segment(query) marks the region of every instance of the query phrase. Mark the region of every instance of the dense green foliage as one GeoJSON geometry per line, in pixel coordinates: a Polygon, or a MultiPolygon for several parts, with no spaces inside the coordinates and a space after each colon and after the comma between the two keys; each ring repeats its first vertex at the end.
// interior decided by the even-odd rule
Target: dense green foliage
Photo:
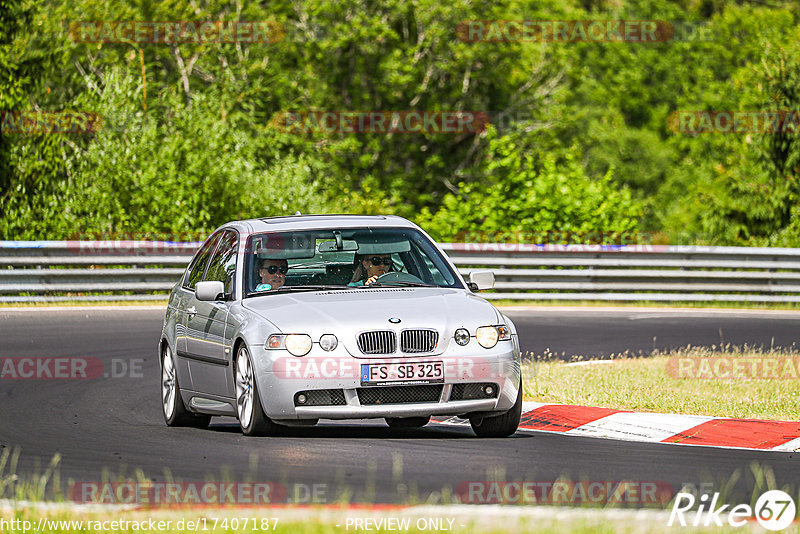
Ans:
{"type": "Polygon", "coordinates": [[[441,240],[492,235],[507,239],[544,234],[566,242],[630,241],[629,235],[654,235],[657,242],[800,246],[800,137],[790,133],[686,133],[669,127],[677,111],[800,111],[800,12],[794,2],[729,0],[567,0],[476,2],[329,0],[260,3],[112,1],[0,0],[0,112],[85,110],[105,117],[102,130],[83,134],[0,134],[0,239],[54,239],[94,232],[165,234],[205,232],[230,219],[302,212],[395,213],[413,219],[441,240]],[[665,42],[466,42],[457,37],[462,20],[660,20],[684,23],[678,38],[665,42]],[[68,32],[70,22],[129,21],[269,21],[283,28],[286,36],[276,42],[230,43],[85,43],[68,32]],[[492,126],[483,132],[348,133],[290,132],[274,126],[282,111],[488,111],[492,126]]]}
{"type": "Polygon", "coordinates": [[[571,153],[567,153],[559,162],[551,153],[538,160],[530,153],[520,154],[517,146],[507,135],[498,139],[491,139],[482,171],[486,177],[498,177],[491,183],[459,183],[459,194],[447,193],[440,208],[433,216],[428,209],[424,207],[419,221],[432,235],[445,239],[453,237],[470,242],[480,242],[497,240],[523,242],[552,240],[572,242],[626,241],[627,245],[633,241],[629,235],[637,228],[638,210],[628,189],[615,187],[611,171],[597,179],[590,179],[571,153]]]}

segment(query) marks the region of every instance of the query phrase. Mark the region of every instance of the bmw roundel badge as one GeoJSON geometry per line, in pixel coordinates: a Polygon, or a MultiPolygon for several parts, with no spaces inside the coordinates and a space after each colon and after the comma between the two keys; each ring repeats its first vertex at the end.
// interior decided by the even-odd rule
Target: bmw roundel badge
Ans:
{"type": "Polygon", "coordinates": [[[388,319],[390,323],[396,324],[401,322],[401,319],[394,317],[392,317],[388,319]]]}

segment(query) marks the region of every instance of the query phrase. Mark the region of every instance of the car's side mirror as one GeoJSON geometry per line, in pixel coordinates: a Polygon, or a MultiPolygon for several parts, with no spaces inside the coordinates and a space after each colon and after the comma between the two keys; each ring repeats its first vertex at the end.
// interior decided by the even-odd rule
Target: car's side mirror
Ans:
{"type": "Polygon", "coordinates": [[[196,298],[201,301],[214,301],[224,299],[225,290],[223,282],[219,281],[201,281],[196,284],[195,290],[196,298]]]}
{"type": "Polygon", "coordinates": [[[469,286],[473,291],[478,290],[482,290],[493,289],[495,282],[495,277],[493,271],[476,271],[469,274],[469,286]]]}

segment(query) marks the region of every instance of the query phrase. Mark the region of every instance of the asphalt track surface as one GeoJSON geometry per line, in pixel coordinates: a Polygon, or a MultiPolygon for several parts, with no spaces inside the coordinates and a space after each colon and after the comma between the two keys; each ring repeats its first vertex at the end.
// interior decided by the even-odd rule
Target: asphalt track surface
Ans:
{"type": "MultiPolygon", "coordinates": [[[[61,454],[60,475],[65,487],[70,481],[96,481],[133,476],[138,468],[154,481],[175,480],[192,481],[215,480],[277,482],[286,487],[291,502],[306,502],[310,486],[317,484],[319,502],[336,502],[346,491],[350,502],[402,503],[410,500],[437,502],[442,492],[456,490],[466,481],[505,480],[551,482],[561,477],[595,481],[656,481],[669,483],[676,491],[685,484],[704,485],[707,492],[720,491],[728,484],[728,502],[750,502],[754,481],[752,461],[772,470],[779,485],[790,485],[796,492],[800,471],[797,454],[625,442],[534,432],[519,432],[509,439],[477,439],[468,428],[431,425],[422,429],[389,429],[382,421],[322,422],[315,427],[290,429],[282,437],[244,438],[232,418],[215,418],[208,430],[166,427],[161,414],[158,364],[155,352],[164,311],[158,309],[84,310],[0,310],[0,357],[80,356],[101,358],[108,371],[112,358],[127,362],[141,361],[141,374],[85,380],[0,380],[0,451],[17,448],[22,453],[14,472],[23,479],[41,472],[56,452],[61,454]]],[[[567,359],[576,354],[595,357],[627,351],[650,351],[655,337],[657,348],[720,343],[720,329],[725,343],[789,347],[800,337],[800,313],[766,312],[630,310],[543,308],[505,311],[518,325],[523,350],[539,354],[547,349],[567,359]]]]}

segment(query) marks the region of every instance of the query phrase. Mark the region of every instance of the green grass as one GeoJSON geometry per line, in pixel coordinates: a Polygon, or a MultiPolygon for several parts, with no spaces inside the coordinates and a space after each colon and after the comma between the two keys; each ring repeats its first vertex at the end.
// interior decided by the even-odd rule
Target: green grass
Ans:
{"type": "Polygon", "coordinates": [[[797,350],[757,350],[727,346],[716,350],[712,348],[690,348],[644,357],[616,356],[613,363],[582,365],[578,366],[552,360],[549,355],[544,355],[537,361],[528,361],[523,365],[525,399],[532,401],[593,406],[648,412],[674,413],[710,416],[800,421],[800,379],[791,378],[769,379],[751,379],[739,377],[708,379],[689,379],[672,376],[668,371],[667,365],[671,358],[690,358],[697,363],[706,358],[728,358],[731,363],[743,358],[774,358],[780,360],[793,357],[795,363],[800,356],[797,350]]]}

